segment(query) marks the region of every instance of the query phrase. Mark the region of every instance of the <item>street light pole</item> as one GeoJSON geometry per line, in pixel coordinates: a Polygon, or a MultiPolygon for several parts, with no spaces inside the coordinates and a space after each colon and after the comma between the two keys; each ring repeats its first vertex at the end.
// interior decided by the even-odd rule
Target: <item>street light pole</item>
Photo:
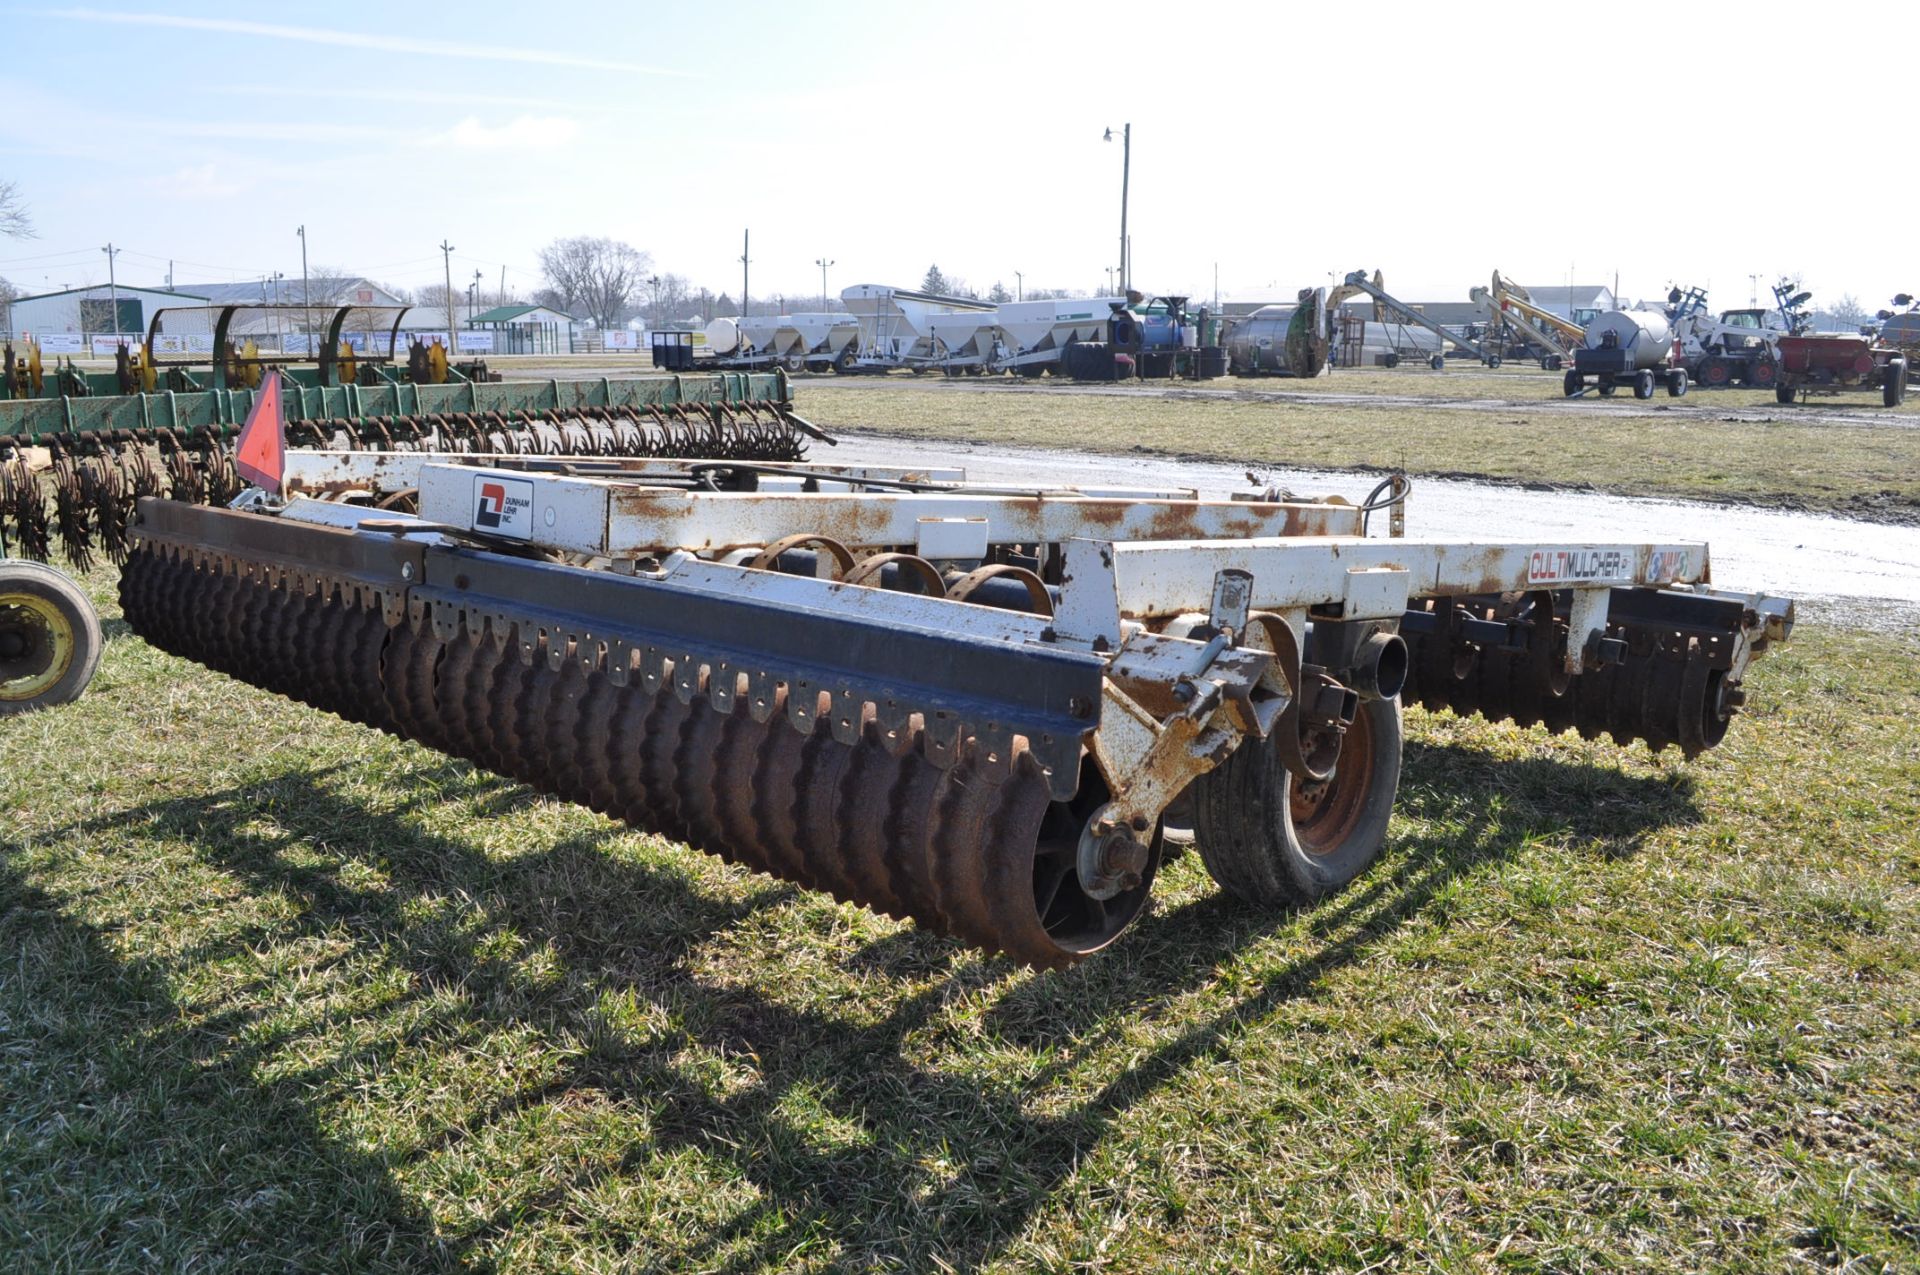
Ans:
{"type": "Polygon", "coordinates": [[[455,301],[451,286],[450,263],[450,255],[454,248],[444,237],[439,249],[443,252],[443,263],[445,271],[445,285],[446,289],[445,304],[448,330],[446,339],[450,344],[453,340],[455,301]]]}
{"type": "Polygon", "coordinates": [[[115,272],[115,259],[119,250],[109,242],[102,250],[109,258],[111,315],[112,333],[116,338],[119,334],[119,317],[117,291],[117,282],[115,272]]]}
{"type": "Polygon", "coordinates": [[[312,319],[310,311],[310,300],[307,241],[304,223],[297,228],[297,233],[301,241],[302,265],[302,285],[303,329],[311,331],[312,319]]]}
{"type": "Polygon", "coordinates": [[[816,264],[820,267],[822,275],[822,291],[821,295],[823,312],[827,311],[829,307],[827,273],[828,268],[837,262],[823,257],[816,260],[816,264]]]}
{"type": "Polygon", "coordinates": [[[1023,276],[1022,272],[1016,270],[1016,301],[1023,300],[1023,276]]]}
{"type": "Polygon", "coordinates": [[[743,293],[740,304],[740,318],[748,317],[749,276],[750,264],[750,230],[743,230],[743,252],[740,257],[740,261],[743,267],[743,293]]]}
{"type": "MultiPolygon", "coordinates": [[[[1121,291],[1125,292],[1130,284],[1129,270],[1128,202],[1130,179],[1130,122],[1123,125],[1123,178],[1120,235],[1120,261],[1118,273],[1121,291]]],[[[1108,127],[1103,140],[1112,141],[1112,130],[1108,127]]]]}

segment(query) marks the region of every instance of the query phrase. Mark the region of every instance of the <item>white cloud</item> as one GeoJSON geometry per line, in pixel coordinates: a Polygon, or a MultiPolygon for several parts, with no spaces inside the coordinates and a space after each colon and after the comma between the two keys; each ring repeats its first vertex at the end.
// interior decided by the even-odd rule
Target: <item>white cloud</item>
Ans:
{"type": "Polygon", "coordinates": [[[44,16],[89,22],[170,28],[252,36],[321,45],[459,59],[501,61],[690,78],[689,72],[555,51],[462,43],[405,36],[300,27],[243,20],[150,13],[134,13],[75,8],[43,11],[44,16]]]}
{"type": "Polygon", "coordinates": [[[475,117],[465,117],[449,131],[434,138],[435,142],[468,149],[498,150],[561,146],[570,143],[579,133],[579,122],[569,117],[519,116],[500,126],[487,126],[475,117]]]}
{"type": "Polygon", "coordinates": [[[236,194],[245,188],[246,183],[221,174],[214,163],[183,167],[168,174],[151,179],[152,188],[161,196],[182,199],[218,199],[236,194]]]}

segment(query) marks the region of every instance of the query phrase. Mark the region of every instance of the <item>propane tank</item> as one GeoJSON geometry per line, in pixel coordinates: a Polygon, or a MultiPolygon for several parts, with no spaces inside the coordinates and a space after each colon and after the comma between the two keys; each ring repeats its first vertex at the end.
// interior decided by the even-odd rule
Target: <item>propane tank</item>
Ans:
{"type": "Polygon", "coordinates": [[[1658,368],[1666,364],[1672,352],[1673,336],[1670,323],[1662,312],[1651,310],[1611,311],[1601,314],[1587,326],[1583,343],[1589,349],[1618,348],[1627,351],[1627,370],[1642,370],[1658,368]]]}
{"type": "Polygon", "coordinates": [[[742,342],[740,327],[736,319],[729,317],[721,317],[713,320],[707,325],[705,331],[706,345],[709,352],[717,357],[731,355],[740,350],[742,342]]]}

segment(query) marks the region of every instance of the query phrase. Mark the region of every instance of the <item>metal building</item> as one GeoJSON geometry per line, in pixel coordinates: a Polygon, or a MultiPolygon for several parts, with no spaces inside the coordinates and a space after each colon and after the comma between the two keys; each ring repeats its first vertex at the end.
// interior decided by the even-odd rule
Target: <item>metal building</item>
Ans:
{"type": "Polygon", "coordinates": [[[110,346],[117,332],[131,340],[143,340],[154,311],[168,307],[207,304],[207,298],[182,291],[169,291],[126,285],[100,285],[16,298],[9,308],[7,340],[32,336],[46,354],[82,354],[90,352],[93,337],[102,337],[110,346]],[[113,312],[116,296],[118,304],[117,323],[113,312]]]}

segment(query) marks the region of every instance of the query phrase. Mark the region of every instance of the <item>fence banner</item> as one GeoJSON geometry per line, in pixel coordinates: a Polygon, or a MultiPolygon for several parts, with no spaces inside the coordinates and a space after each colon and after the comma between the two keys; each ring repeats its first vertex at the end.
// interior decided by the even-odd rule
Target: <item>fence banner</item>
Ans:
{"type": "Polygon", "coordinates": [[[124,344],[131,350],[144,341],[144,334],[101,335],[95,334],[90,339],[91,353],[97,357],[114,357],[119,345],[124,344]]]}
{"type": "Polygon", "coordinates": [[[604,347],[608,350],[637,350],[643,347],[641,339],[643,334],[630,329],[609,329],[604,332],[604,347]]]}
{"type": "Polygon", "coordinates": [[[495,348],[495,332],[487,330],[462,330],[457,335],[459,353],[492,353],[495,348]]]}
{"type": "Polygon", "coordinates": [[[60,354],[71,355],[87,353],[85,339],[80,333],[46,333],[37,335],[28,334],[38,345],[44,354],[60,354]]]}

